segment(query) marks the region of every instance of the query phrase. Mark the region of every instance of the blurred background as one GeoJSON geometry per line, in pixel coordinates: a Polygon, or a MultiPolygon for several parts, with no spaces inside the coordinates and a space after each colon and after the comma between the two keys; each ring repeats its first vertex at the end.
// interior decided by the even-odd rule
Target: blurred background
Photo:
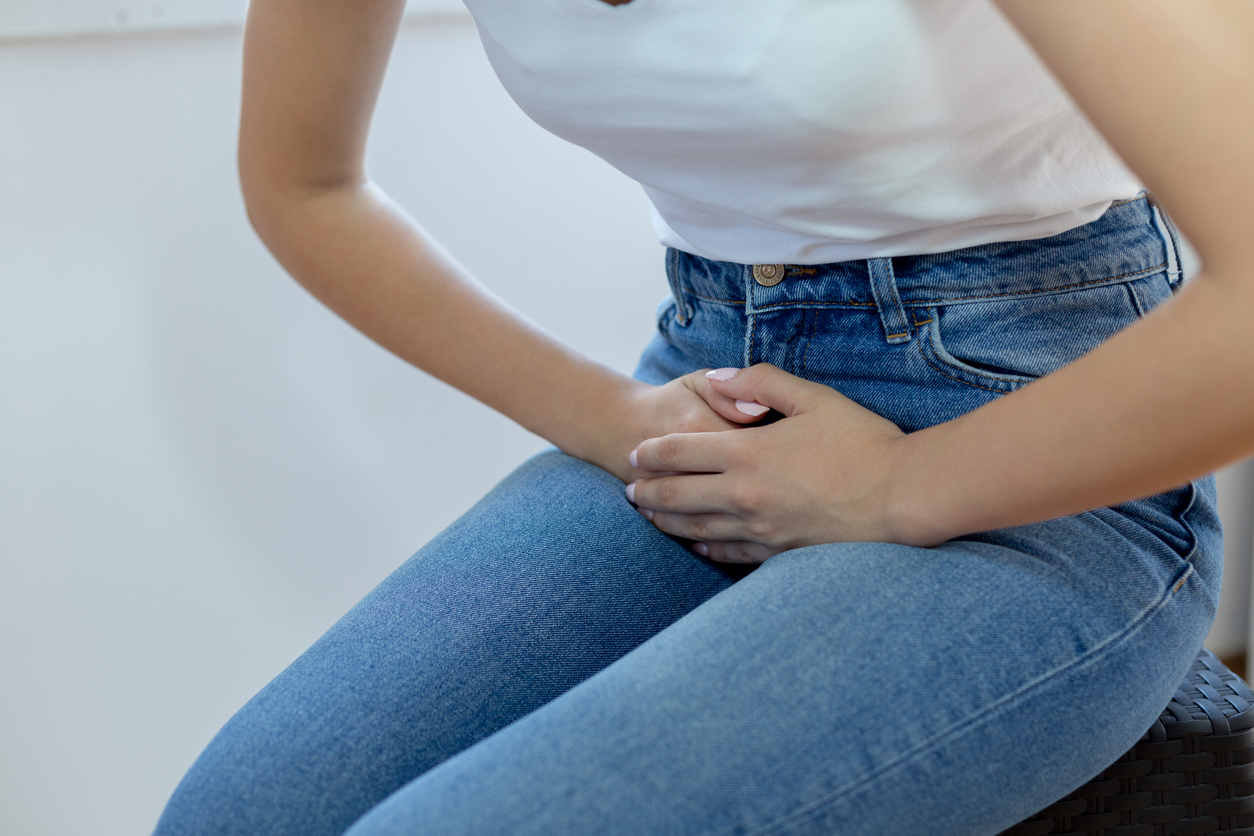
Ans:
{"type": "MultiPolygon", "coordinates": [[[[0,833],[10,836],[131,836],[148,832],[183,771],[227,717],[383,577],[544,442],[389,355],[340,322],[284,275],[247,225],[234,171],[243,8],[239,0],[1,0],[0,5],[0,833]]],[[[411,0],[376,117],[370,152],[371,174],[494,291],[562,338],[626,372],[652,331],[654,306],[668,291],[640,189],[596,158],[541,131],[499,89],[459,0],[411,0]]],[[[1222,508],[1229,534],[1223,611],[1208,644],[1234,665],[1242,664],[1247,642],[1254,470],[1244,463],[1221,473],[1222,508]]]]}

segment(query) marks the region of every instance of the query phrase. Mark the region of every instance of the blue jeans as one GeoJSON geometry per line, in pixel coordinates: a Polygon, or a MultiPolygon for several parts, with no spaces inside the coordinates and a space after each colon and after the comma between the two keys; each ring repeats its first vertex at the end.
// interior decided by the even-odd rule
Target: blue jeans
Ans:
{"type": "MultiPolygon", "coordinates": [[[[995,834],[1080,785],[1131,746],[1168,701],[1207,632],[1218,599],[1222,549],[1211,479],[1140,501],[1032,525],[971,535],[928,549],[878,543],[823,544],[780,554],[741,578],[657,531],[626,503],[621,482],[595,467],[551,450],[529,461],[380,585],[228,722],[183,779],[156,830],[172,834],[512,834],[995,834]]],[[[670,252],[668,268],[674,292],[638,376],[655,383],[695,369],[766,362],[831,386],[910,431],[951,419],[1072,360],[1166,299],[1175,285],[1174,253],[1144,198],[1117,205],[1095,223],[1045,240],[991,245],[938,255],[792,268],[774,288],[755,283],[748,267],[670,252]]]]}

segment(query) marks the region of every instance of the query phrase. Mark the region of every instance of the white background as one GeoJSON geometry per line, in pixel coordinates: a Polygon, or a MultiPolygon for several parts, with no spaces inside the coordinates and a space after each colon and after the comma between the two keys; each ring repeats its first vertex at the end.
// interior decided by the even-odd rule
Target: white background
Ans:
{"type": "MultiPolygon", "coordinates": [[[[236,0],[186,0],[156,4],[4,0],[0,10],[0,834],[7,836],[117,836],[147,833],[179,777],[221,723],[369,588],[542,443],[498,416],[397,361],[343,325],[283,275],[247,228],[232,160],[240,78],[236,0]]],[[[667,291],[640,190],[592,156],[543,133],[519,113],[492,78],[467,17],[425,17],[431,1],[403,28],[376,124],[370,158],[373,175],[495,290],[560,336],[625,371],[652,330],[653,306],[667,291]]],[[[1234,531],[1232,555],[1249,555],[1249,468],[1226,474],[1225,514],[1234,531]]],[[[1247,571],[1229,578],[1224,622],[1211,645],[1229,653],[1244,646],[1247,571]]]]}
{"type": "MultiPolygon", "coordinates": [[[[238,26],[242,22],[247,3],[243,0],[4,0],[0,5],[0,40],[37,37],[80,36],[87,34],[105,34],[214,28],[238,26]]],[[[460,0],[409,0],[406,13],[412,17],[424,17],[466,14],[460,0]]]]}

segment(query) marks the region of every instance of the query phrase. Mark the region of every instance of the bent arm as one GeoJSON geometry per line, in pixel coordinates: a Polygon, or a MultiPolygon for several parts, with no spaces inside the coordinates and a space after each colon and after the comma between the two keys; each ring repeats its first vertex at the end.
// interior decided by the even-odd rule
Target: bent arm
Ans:
{"type": "Polygon", "coordinates": [[[1254,102],[1254,5],[1246,0],[1210,0],[1186,3],[1169,0],[996,0],[1000,6],[1118,152],[1163,203],[1201,254],[1205,271],[1178,296],[1079,361],[1019,391],[953,421],[909,435],[900,446],[903,478],[896,479],[889,511],[900,542],[933,543],[962,534],[1029,522],[1115,503],[1169,489],[1254,451],[1254,338],[1249,324],[1254,315],[1254,102]]]}
{"type": "Polygon", "coordinates": [[[403,0],[253,0],[249,10],[245,39],[239,171],[250,220],[267,246],[296,280],[352,325],[395,354],[501,412],[570,453],[628,477],[627,453],[639,440],[668,428],[646,422],[676,419],[670,429],[721,429],[728,426],[693,395],[687,407],[669,400],[663,415],[640,408],[643,386],[579,354],[509,308],[470,277],[426,232],[367,178],[363,162],[369,124],[404,6],[403,0]]]}

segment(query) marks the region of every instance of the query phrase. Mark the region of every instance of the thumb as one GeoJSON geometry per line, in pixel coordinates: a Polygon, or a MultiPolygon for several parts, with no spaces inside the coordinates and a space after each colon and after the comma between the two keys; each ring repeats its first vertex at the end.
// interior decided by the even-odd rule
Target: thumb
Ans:
{"type": "Polygon", "coordinates": [[[769,407],[786,416],[791,416],[804,410],[810,401],[811,389],[818,385],[788,373],[768,363],[762,363],[743,369],[718,369],[705,373],[715,391],[735,400],[739,409],[753,414],[754,406],[758,404],[769,407]]]}

